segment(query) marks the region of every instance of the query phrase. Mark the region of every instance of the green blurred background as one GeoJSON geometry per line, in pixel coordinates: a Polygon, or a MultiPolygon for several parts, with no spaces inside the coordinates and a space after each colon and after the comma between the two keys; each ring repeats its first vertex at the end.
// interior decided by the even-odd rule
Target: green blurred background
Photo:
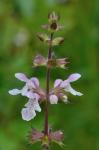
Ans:
{"type": "MultiPolygon", "coordinates": [[[[36,127],[41,130],[43,129],[44,115],[44,111],[41,113],[37,113],[37,117],[33,120],[29,122],[26,122],[21,119],[21,110],[28,99],[20,96],[10,96],[7,91],[16,87],[22,87],[24,83],[20,83],[13,75],[17,72],[22,72],[30,76],[37,76],[40,80],[43,87],[45,86],[45,77],[46,69],[44,68],[32,69],[32,59],[36,54],[40,53],[46,56],[47,52],[47,47],[38,40],[36,36],[37,32],[46,32],[41,29],[41,25],[47,23],[47,14],[53,10],[60,13],[61,17],[60,23],[64,25],[65,27],[63,31],[57,33],[56,36],[59,35],[65,37],[65,41],[63,45],[58,47],[53,48],[55,53],[57,57],[68,57],[70,62],[68,66],[68,70],[56,69],[52,71],[52,77],[51,84],[57,78],[65,79],[70,73],[78,72],[82,74],[82,78],[78,82],[73,83],[73,87],[85,94],[81,97],[76,97],[69,94],[69,99],[71,100],[71,104],[67,105],[61,104],[55,105],[51,105],[50,110],[49,117],[49,121],[55,130],[60,129],[64,130],[65,138],[64,142],[67,146],[63,149],[72,150],[99,150],[99,92],[99,36],[99,0],[0,0],[0,150],[38,150],[42,148],[39,144],[31,145],[28,143],[27,136],[32,127],[36,127]]],[[[61,149],[61,148],[53,144],[51,148],[53,150],[57,150],[61,149]]]]}

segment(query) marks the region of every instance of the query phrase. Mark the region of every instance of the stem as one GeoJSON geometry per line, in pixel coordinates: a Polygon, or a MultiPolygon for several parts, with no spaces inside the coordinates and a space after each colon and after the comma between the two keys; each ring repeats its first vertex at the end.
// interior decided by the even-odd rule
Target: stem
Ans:
{"type": "MultiPolygon", "coordinates": [[[[45,112],[45,127],[44,131],[45,135],[49,136],[48,135],[49,130],[48,123],[48,109],[49,95],[49,90],[50,76],[50,68],[47,68],[46,81],[46,99],[45,112]]],[[[52,45],[53,44],[50,44],[48,52],[48,59],[51,59],[52,55],[51,56],[52,52],[52,45]]],[[[51,33],[51,38],[50,36],[51,43],[52,43],[53,35],[53,33],[51,33]]]]}

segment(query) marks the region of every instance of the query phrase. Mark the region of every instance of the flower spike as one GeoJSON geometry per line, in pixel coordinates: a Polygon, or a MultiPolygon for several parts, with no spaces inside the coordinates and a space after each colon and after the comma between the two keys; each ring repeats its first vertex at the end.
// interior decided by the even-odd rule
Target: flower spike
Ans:
{"type": "Polygon", "coordinates": [[[50,82],[51,72],[52,68],[54,68],[58,67],[64,69],[66,69],[68,62],[67,58],[56,58],[53,51],[53,47],[63,44],[64,40],[64,38],[60,36],[61,37],[54,37],[54,33],[59,30],[63,29],[63,26],[59,24],[60,17],[57,13],[53,12],[50,12],[48,16],[48,24],[42,26],[43,28],[48,30],[50,34],[50,35],[45,34],[47,33],[41,33],[37,34],[38,39],[48,45],[48,55],[49,56],[45,57],[40,54],[37,55],[33,60],[33,67],[44,66],[46,66],[46,75],[45,80],[46,88],[44,89],[41,88],[40,83],[37,77],[33,77],[29,78],[24,74],[19,72],[19,73],[14,74],[16,78],[24,83],[24,86],[20,89],[16,88],[8,91],[10,95],[16,95],[21,94],[21,96],[25,96],[27,99],[27,101],[21,111],[22,118],[23,120],[28,122],[35,118],[37,112],[41,112],[42,108],[40,103],[44,103],[44,110],[45,108],[44,115],[44,124],[43,131],[39,131],[38,129],[32,129],[29,134],[29,141],[32,145],[36,142],[41,142],[42,147],[46,150],[50,147],[51,143],[55,143],[62,147],[64,146],[63,142],[64,138],[64,133],[60,130],[53,132],[51,128],[49,126],[48,120],[49,114],[48,112],[49,104],[58,104],[59,101],[64,102],[65,104],[69,104],[67,92],[68,93],[70,93],[75,96],[80,96],[84,95],[80,92],[79,92],[72,88],[71,83],[72,85],[72,82],[76,81],[82,76],[78,73],[74,73],[70,75],[69,75],[67,79],[63,80],[59,78],[55,80],[54,85],[52,89],[50,89],[50,82]]]}

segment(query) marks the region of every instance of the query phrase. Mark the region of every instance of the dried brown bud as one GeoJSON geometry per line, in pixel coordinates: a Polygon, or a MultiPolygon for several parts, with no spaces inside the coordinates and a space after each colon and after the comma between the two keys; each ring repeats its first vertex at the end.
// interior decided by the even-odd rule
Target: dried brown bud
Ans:
{"type": "Polygon", "coordinates": [[[57,29],[57,23],[55,22],[50,25],[50,29],[55,30],[57,29]]]}
{"type": "Polygon", "coordinates": [[[67,59],[66,58],[62,58],[60,59],[49,59],[47,63],[48,67],[50,68],[55,67],[59,67],[65,69],[66,68],[65,65],[68,64],[67,59]]]}
{"type": "Polygon", "coordinates": [[[58,24],[54,22],[54,23],[43,25],[42,26],[43,29],[47,29],[49,31],[53,32],[61,30],[64,28],[62,25],[58,25],[58,24]]]}
{"type": "Polygon", "coordinates": [[[56,65],[56,59],[49,59],[47,63],[47,65],[49,68],[56,67],[57,63],[56,65]]]}

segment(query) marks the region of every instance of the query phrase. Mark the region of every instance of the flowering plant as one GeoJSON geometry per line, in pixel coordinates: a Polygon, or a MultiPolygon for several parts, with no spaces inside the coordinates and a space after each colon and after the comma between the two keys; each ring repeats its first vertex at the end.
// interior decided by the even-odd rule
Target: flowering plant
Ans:
{"type": "Polygon", "coordinates": [[[75,73],[71,74],[68,78],[64,80],[60,79],[56,79],[54,83],[54,87],[51,89],[49,88],[50,82],[50,78],[51,68],[54,67],[59,67],[65,69],[67,64],[68,63],[67,58],[63,58],[57,59],[52,55],[53,49],[54,46],[59,45],[63,43],[64,39],[63,37],[58,37],[54,38],[54,33],[63,28],[63,26],[59,25],[58,22],[60,18],[55,12],[53,12],[48,15],[49,24],[41,26],[43,27],[43,28],[48,30],[50,32],[50,36],[49,36],[46,34],[39,34],[37,35],[40,40],[48,45],[48,55],[46,59],[43,55],[38,55],[34,58],[33,62],[33,66],[35,67],[40,66],[46,66],[47,70],[46,77],[46,88],[45,90],[40,87],[40,85],[39,80],[35,77],[31,77],[29,80],[28,78],[25,74],[21,73],[16,73],[15,76],[17,79],[25,83],[24,87],[21,89],[17,89],[9,90],[9,94],[14,95],[20,94],[28,98],[28,100],[21,112],[23,121],[24,120],[29,121],[35,117],[36,115],[36,111],[41,112],[41,108],[40,105],[43,101],[45,104],[45,115],[44,132],[38,131],[37,129],[33,129],[30,134],[29,137],[29,138],[32,144],[33,143],[39,141],[41,141],[44,148],[46,149],[48,148],[50,143],[53,142],[54,142],[60,145],[61,147],[63,144],[63,132],[60,130],[53,132],[50,128],[48,122],[48,105],[51,104],[57,104],[59,100],[60,101],[64,102],[66,105],[68,102],[67,92],[68,92],[76,96],[80,96],[83,94],[75,90],[71,87],[71,83],[79,79],[82,76],[78,73],[75,73]]]}

